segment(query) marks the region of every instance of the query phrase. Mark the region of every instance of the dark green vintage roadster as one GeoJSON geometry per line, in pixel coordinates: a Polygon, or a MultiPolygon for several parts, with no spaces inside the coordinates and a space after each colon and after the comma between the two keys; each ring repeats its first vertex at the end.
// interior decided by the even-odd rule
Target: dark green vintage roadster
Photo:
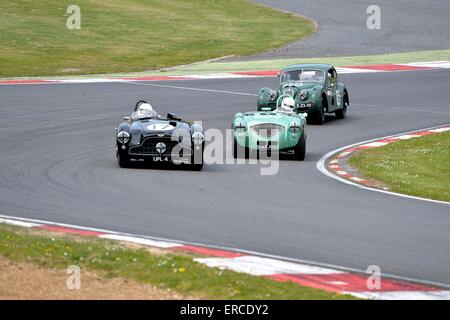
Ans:
{"type": "Polygon", "coordinates": [[[265,87],[260,90],[257,99],[257,105],[258,111],[267,108],[275,109],[277,100],[282,95],[288,95],[295,99],[295,111],[308,114],[308,122],[321,125],[325,122],[325,114],[334,113],[337,118],[345,118],[349,102],[349,97],[348,92],[344,84],[338,81],[338,76],[336,70],[332,65],[324,64],[297,64],[288,66],[282,69],[279,74],[279,88],[275,90],[265,87]]]}

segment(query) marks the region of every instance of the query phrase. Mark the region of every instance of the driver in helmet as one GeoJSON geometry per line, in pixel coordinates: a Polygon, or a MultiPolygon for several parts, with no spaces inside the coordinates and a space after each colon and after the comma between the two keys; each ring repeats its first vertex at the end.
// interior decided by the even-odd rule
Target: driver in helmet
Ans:
{"type": "Polygon", "coordinates": [[[293,110],[295,106],[295,102],[293,98],[291,97],[285,97],[282,101],[279,109],[283,112],[292,112],[295,110],[293,110]]]}
{"type": "Polygon", "coordinates": [[[148,119],[155,118],[159,117],[157,113],[150,104],[146,103],[141,103],[138,107],[138,109],[134,112],[133,112],[132,116],[131,116],[133,120],[148,119]]]}

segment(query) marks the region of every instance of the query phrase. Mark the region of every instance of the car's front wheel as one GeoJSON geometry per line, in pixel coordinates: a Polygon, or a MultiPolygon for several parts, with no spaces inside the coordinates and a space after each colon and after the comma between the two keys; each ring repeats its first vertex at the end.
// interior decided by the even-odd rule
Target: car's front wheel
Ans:
{"type": "Polygon", "coordinates": [[[319,105],[318,106],[316,111],[312,114],[310,119],[313,124],[319,125],[323,125],[325,121],[325,109],[324,100],[323,97],[319,105]]]}
{"type": "Polygon", "coordinates": [[[191,160],[190,169],[193,171],[201,171],[203,167],[204,161],[204,157],[203,153],[204,147],[204,142],[201,147],[201,150],[194,150],[192,156],[191,155],[191,160]],[[199,152],[201,152],[201,156],[199,158],[201,159],[196,159],[195,155],[199,152]]]}
{"type": "Polygon", "coordinates": [[[246,159],[250,158],[249,157],[249,149],[238,144],[235,138],[234,137],[233,144],[233,158],[236,159],[240,157],[244,157],[246,159]]]}
{"type": "Polygon", "coordinates": [[[119,167],[124,168],[128,168],[130,167],[130,163],[129,158],[128,160],[125,156],[121,156],[119,152],[117,155],[118,163],[119,167]]]}
{"type": "Polygon", "coordinates": [[[303,132],[297,144],[294,148],[294,158],[297,160],[302,161],[305,159],[306,151],[306,141],[305,132],[303,132]]]}

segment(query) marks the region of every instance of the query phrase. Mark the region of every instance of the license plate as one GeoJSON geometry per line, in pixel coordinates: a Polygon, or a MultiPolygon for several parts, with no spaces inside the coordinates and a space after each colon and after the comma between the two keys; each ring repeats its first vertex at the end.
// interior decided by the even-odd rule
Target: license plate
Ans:
{"type": "Polygon", "coordinates": [[[170,158],[167,156],[162,157],[158,156],[154,156],[153,159],[154,162],[166,162],[170,161],[170,158]]]}
{"type": "Polygon", "coordinates": [[[259,149],[265,149],[270,150],[277,149],[277,145],[276,142],[259,142],[259,149]]]}

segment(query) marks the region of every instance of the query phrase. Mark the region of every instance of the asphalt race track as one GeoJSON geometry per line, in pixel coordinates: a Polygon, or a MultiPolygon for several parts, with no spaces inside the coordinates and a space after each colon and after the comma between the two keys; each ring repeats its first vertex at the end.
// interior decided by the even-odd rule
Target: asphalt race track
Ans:
{"type": "Polygon", "coordinates": [[[325,126],[308,126],[307,155],[305,162],[281,160],[279,174],[272,176],[260,176],[259,165],[206,165],[202,172],[156,169],[119,169],[115,157],[114,128],[123,116],[130,113],[132,104],[139,99],[149,99],[162,115],[171,110],[189,119],[203,120],[204,127],[225,130],[236,112],[254,110],[257,90],[263,86],[275,86],[276,78],[258,78],[126,83],[54,84],[0,86],[0,214],[39,219],[192,242],[239,248],[286,257],[320,262],[365,270],[370,265],[379,265],[384,273],[450,284],[450,206],[402,198],[360,189],[340,183],[325,176],[316,169],[316,162],[330,150],[359,141],[450,122],[450,70],[435,70],[343,75],[339,78],[348,86],[351,105],[346,120],[328,119],[325,126]]]}
{"type": "Polygon", "coordinates": [[[379,0],[375,1],[369,0],[285,0],[281,1],[267,0],[253,0],[256,2],[303,15],[316,20],[319,26],[319,30],[308,38],[294,42],[280,49],[270,50],[266,52],[249,57],[236,57],[231,60],[245,60],[283,58],[314,57],[353,55],[379,54],[428,50],[448,49],[450,41],[450,28],[447,27],[450,14],[450,8],[448,1],[442,0],[379,0]],[[379,6],[381,11],[381,29],[371,31],[367,27],[367,7],[374,4],[379,6]]]}

